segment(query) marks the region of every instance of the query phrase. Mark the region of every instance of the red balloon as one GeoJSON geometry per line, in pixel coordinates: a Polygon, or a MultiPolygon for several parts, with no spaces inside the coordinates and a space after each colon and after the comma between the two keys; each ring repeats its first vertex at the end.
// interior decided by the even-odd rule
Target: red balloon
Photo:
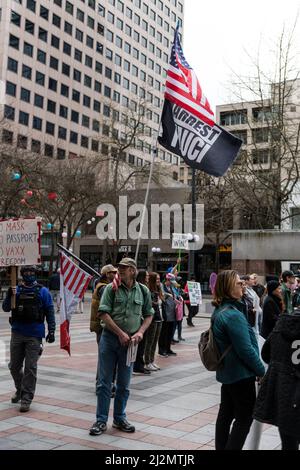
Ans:
{"type": "Polygon", "coordinates": [[[48,193],[48,199],[51,200],[55,200],[57,197],[57,193],[53,192],[49,192],[51,193],[48,193]]]}
{"type": "Polygon", "coordinates": [[[31,197],[33,195],[33,191],[29,190],[26,192],[27,196],[31,197]]]}

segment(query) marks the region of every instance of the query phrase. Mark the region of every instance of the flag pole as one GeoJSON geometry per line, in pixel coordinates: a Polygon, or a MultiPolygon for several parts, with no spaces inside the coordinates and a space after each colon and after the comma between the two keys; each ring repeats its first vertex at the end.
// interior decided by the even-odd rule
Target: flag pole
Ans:
{"type": "Polygon", "coordinates": [[[149,195],[150,185],[152,178],[153,173],[154,161],[157,153],[157,149],[156,147],[152,149],[152,158],[151,162],[149,175],[145,197],[143,209],[141,222],[140,225],[140,229],[136,247],[135,260],[135,261],[137,265],[139,251],[143,228],[145,216],[147,208],[148,200],[149,195]]]}
{"type": "Polygon", "coordinates": [[[57,244],[57,245],[59,248],[70,256],[72,257],[97,276],[99,276],[99,272],[98,272],[91,267],[86,263],[80,259],[80,258],[75,255],[62,245],[58,243],[57,244]]]}

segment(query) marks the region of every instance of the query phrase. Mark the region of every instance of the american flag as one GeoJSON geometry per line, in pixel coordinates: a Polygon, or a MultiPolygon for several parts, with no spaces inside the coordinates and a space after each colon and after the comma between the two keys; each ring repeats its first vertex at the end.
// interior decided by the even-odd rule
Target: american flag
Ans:
{"type": "Polygon", "coordinates": [[[61,272],[63,279],[63,283],[64,287],[81,300],[82,299],[85,291],[87,288],[92,277],[92,276],[88,274],[80,268],[68,257],[65,254],[61,253],[61,272]]]}
{"type": "Polygon", "coordinates": [[[117,291],[121,283],[121,280],[119,272],[117,272],[113,280],[112,285],[112,289],[115,291],[117,291]]]}
{"type": "Polygon", "coordinates": [[[79,267],[67,256],[62,252],[60,252],[60,265],[61,269],[60,274],[60,296],[61,300],[60,309],[60,348],[66,350],[70,354],[70,336],[69,331],[71,316],[76,310],[80,301],[81,301],[92,277],[92,276],[87,273],[79,267]]]}
{"type": "Polygon", "coordinates": [[[189,65],[184,56],[179,37],[179,24],[175,30],[174,42],[172,46],[170,62],[166,83],[165,94],[166,99],[198,117],[212,127],[214,124],[214,115],[207,99],[203,93],[195,72],[189,65]]]}

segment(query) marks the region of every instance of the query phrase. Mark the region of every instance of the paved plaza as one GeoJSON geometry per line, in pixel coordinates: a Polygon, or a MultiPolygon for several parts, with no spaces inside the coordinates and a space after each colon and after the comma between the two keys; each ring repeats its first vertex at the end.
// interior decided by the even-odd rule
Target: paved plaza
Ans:
{"type": "MultiPolygon", "coordinates": [[[[209,315],[201,314],[195,320],[195,328],[187,327],[185,318],[183,322],[183,337],[187,340],[173,347],[178,357],[162,358],[158,357],[156,361],[162,369],[148,376],[136,375],[132,378],[130,396],[127,409],[128,420],[136,426],[136,433],[126,434],[112,428],[112,415],[110,414],[107,433],[97,437],[89,436],[88,429],[95,420],[96,397],[95,392],[95,375],[97,360],[97,347],[94,334],[89,331],[90,298],[84,304],[84,314],[74,314],[71,325],[71,357],[65,352],[59,349],[59,318],[57,317],[58,327],[55,344],[46,344],[38,366],[38,383],[35,397],[29,412],[25,414],[19,413],[19,405],[10,404],[10,399],[14,391],[13,383],[6,364],[0,366],[0,449],[47,450],[51,449],[62,450],[92,449],[113,450],[214,450],[214,425],[219,404],[220,386],[215,379],[215,374],[207,371],[200,362],[197,346],[200,332],[207,328],[209,321],[209,315]]],[[[265,425],[261,443],[261,449],[280,449],[280,439],[276,428],[265,425]]],[[[10,331],[6,313],[0,312],[0,339],[5,341],[8,350],[10,331]]]]}

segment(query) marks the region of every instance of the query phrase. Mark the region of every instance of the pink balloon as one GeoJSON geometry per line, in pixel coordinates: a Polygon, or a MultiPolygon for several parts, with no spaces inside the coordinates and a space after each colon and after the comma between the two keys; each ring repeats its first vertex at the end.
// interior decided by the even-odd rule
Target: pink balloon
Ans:
{"type": "Polygon", "coordinates": [[[212,295],[214,292],[217,279],[217,274],[213,272],[210,276],[209,283],[210,288],[212,295]]]}

